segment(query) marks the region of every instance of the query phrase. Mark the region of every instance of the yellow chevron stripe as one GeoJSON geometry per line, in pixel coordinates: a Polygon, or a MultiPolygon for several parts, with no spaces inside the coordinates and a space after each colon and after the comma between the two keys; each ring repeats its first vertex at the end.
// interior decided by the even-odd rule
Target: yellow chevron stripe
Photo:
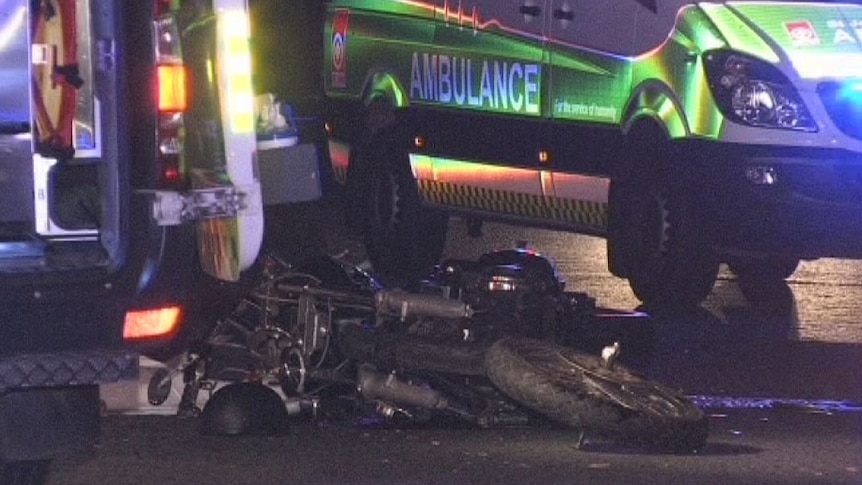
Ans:
{"type": "Polygon", "coordinates": [[[568,225],[586,225],[603,231],[607,226],[607,204],[604,203],[504,191],[480,187],[461,185],[422,179],[417,181],[422,199],[431,204],[451,206],[551,221],[568,225]]]}

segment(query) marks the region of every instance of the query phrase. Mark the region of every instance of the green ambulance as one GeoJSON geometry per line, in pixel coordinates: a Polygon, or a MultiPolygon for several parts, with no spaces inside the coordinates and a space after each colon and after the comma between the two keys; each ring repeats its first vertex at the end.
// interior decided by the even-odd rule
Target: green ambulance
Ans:
{"type": "Polygon", "coordinates": [[[635,295],[649,307],[697,305],[710,293],[722,262],[739,276],[756,282],[789,278],[801,260],[828,257],[862,257],[862,6],[847,2],[628,0],[334,0],[326,2],[324,77],[331,159],[335,178],[345,184],[350,220],[363,230],[371,260],[384,279],[402,285],[441,255],[450,213],[473,220],[496,219],[605,237],[610,272],[628,280],[635,295]]]}

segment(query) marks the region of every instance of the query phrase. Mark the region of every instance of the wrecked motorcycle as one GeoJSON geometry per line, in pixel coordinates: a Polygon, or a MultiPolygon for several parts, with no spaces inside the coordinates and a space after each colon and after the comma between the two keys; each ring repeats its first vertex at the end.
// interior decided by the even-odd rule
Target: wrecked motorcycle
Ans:
{"type": "MultiPolygon", "coordinates": [[[[700,409],[680,393],[635,373],[619,362],[620,342],[608,342],[597,354],[577,350],[586,322],[599,318],[594,299],[583,293],[566,291],[551,262],[537,253],[522,248],[489,252],[476,261],[444,260],[419,287],[412,291],[381,288],[370,275],[325,257],[299,264],[287,264],[269,255],[261,284],[243,299],[230,316],[218,322],[207,339],[190,354],[180,369],[185,378],[179,413],[199,414],[195,404],[200,390],[213,390],[218,382],[244,383],[248,405],[264,418],[263,428],[272,429],[282,411],[332,419],[332,409],[381,417],[385,420],[415,422],[447,418],[484,427],[548,420],[570,426],[579,433],[579,445],[586,435],[677,452],[702,450],[707,436],[707,419],[700,409]],[[281,391],[277,399],[265,395],[274,389],[281,391]]],[[[170,382],[168,370],[154,375],[150,385],[150,403],[163,402],[170,382]]],[[[247,431],[248,423],[234,418],[233,426],[221,430],[225,435],[247,431]]],[[[217,391],[203,410],[203,418],[214,419],[208,411],[220,397],[217,391]]]]}

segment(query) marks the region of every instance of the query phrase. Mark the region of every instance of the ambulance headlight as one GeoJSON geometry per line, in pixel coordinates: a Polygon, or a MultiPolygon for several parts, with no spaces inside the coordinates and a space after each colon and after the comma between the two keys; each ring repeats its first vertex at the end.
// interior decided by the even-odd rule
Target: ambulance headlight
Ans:
{"type": "Polygon", "coordinates": [[[766,62],[728,51],[712,51],[705,55],[705,65],[709,86],[721,112],[732,121],[751,126],[817,132],[816,125],[798,94],[787,79],[778,69],[766,62]]]}

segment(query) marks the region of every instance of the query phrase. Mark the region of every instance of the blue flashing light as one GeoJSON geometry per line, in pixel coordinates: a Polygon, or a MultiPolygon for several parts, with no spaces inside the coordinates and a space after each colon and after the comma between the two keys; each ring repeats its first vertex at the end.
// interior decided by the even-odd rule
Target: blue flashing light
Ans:
{"type": "Polygon", "coordinates": [[[838,99],[846,100],[855,104],[862,104],[862,81],[855,81],[857,82],[844,83],[837,94],[838,99]]]}

